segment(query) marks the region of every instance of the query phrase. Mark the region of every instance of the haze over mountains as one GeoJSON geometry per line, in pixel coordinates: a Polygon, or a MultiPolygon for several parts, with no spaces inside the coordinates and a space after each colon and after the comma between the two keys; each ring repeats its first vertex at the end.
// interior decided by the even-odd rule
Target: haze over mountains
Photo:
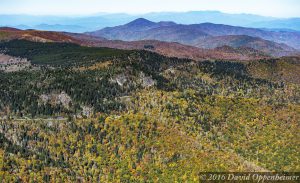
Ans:
{"type": "Polygon", "coordinates": [[[75,33],[59,32],[28,30],[23,31],[18,29],[6,27],[2,27],[0,30],[0,41],[8,41],[16,39],[26,40],[30,41],[39,42],[58,42],[78,44],[83,46],[96,47],[104,47],[121,49],[126,50],[146,50],[158,53],[167,56],[171,57],[186,58],[197,60],[217,59],[228,60],[257,60],[270,57],[265,53],[254,49],[243,47],[245,48],[235,48],[227,46],[220,47],[213,49],[206,49],[185,45],[178,43],[165,42],[156,40],[125,41],[113,40],[109,40],[104,38],[91,36],[86,34],[75,33]]]}
{"type": "Polygon", "coordinates": [[[206,59],[245,60],[255,60],[270,57],[277,57],[299,55],[300,41],[300,33],[293,31],[274,31],[226,25],[222,24],[205,23],[199,24],[180,24],[170,21],[153,22],[142,17],[128,23],[114,27],[109,27],[92,32],[88,32],[84,34],[79,33],[57,32],[53,32],[29,30],[23,31],[18,29],[6,28],[1,29],[2,39],[24,39],[32,41],[45,42],[68,42],[78,44],[85,46],[90,46],[105,47],[130,50],[135,49],[144,49],[156,52],[167,56],[200,60],[206,59]]]}
{"type": "Polygon", "coordinates": [[[133,15],[122,13],[113,14],[105,13],[82,17],[43,16],[21,15],[0,15],[0,26],[8,26],[23,29],[33,29],[59,31],[78,32],[92,31],[100,29],[105,27],[121,25],[139,18],[145,18],[155,22],[164,21],[172,21],[181,24],[196,24],[208,22],[212,23],[238,26],[273,29],[277,31],[285,30],[294,31],[300,31],[300,18],[281,18],[267,17],[249,14],[230,14],[217,11],[192,11],[190,12],[170,12],[152,13],[137,15],[133,15]]]}
{"type": "Polygon", "coordinates": [[[183,24],[177,24],[173,22],[160,22],[156,23],[143,18],[139,18],[127,24],[119,26],[105,28],[98,31],[88,33],[89,35],[101,37],[112,40],[134,41],[143,40],[156,40],[170,42],[177,42],[183,44],[202,48],[211,49],[224,46],[230,46],[234,48],[245,47],[251,48],[257,50],[263,51],[268,54],[274,56],[285,56],[297,51],[300,47],[300,33],[294,32],[281,31],[281,32],[261,30],[262,29],[249,28],[209,23],[185,25],[183,24]]]}
{"type": "Polygon", "coordinates": [[[267,57],[278,57],[295,55],[299,55],[300,43],[300,32],[296,31],[299,24],[297,18],[287,19],[282,19],[246,14],[228,14],[215,11],[195,11],[196,12],[173,13],[175,12],[155,13],[150,13],[142,15],[116,14],[98,14],[94,16],[80,17],[29,16],[9,15],[1,16],[0,25],[12,25],[9,27],[17,27],[25,31],[18,30],[5,32],[12,38],[40,41],[70,42],[86,46],[108,47],[122,49],[147,49],[168,56],[196,59],[235,59],[240,60],[259,59],[267,57]],[[39,30],[54,31],[54,32],[31,31],[31,29],[39,30]],[[83,34],[77,33],[87,31],[83,34]],[[264,27],[262,28],[252,28],[254,27],[264,27]],[[138,17],[147,17],[145,18],[136,18],[138,17]]]}

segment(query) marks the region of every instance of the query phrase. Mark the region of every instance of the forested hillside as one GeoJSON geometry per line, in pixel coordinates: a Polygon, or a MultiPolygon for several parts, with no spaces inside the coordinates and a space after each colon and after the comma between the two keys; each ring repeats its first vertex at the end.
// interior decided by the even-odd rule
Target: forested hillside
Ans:
{"type": "Polygon", "coordinates": [[[17,59],[13,62],[0,61],[0,180],[7,182],[168,182],[199,182],[199,172],[278,171],[294,172],[300,170],[300,160],[299,125],[300,113],[299,58],[293,57],[244,62],[219,60],[199,62],[187,59],[171,58],[147,51],[128,51],[113,49],[84,47],[68,43],[39,43],[21,40],[14,40],[0,43],[1,53],[16,58],[27,58],[26,67],[21,67],[22,63],[17,59]],[[7,69],[13,65],[22,68],[13,72],[7,69]]]}

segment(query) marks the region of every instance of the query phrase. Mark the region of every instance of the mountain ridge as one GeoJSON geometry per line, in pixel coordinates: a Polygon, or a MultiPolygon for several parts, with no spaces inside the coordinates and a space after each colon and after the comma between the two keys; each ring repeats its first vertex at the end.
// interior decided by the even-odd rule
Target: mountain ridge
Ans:
{"type": "Polygon", "coordinates": [[[120,49],[131,50],[146,50],[159,53],[160,54],[171,57],[186,58],[198,60],[213,59],[236,60],[256,60],[264,58],[268,58],[269,56],[259,51],[254,51],[247,48],[241,49],[229,49],[225,50],[215,49],[204,49],[172,42],[165,42],[154,40],[128,41],[120,41],[108,40],[104,38],[96,37],[84,34],[77,33],[57,32],[46,31],[30,30],[25,31],[16,29],[6,28],[0,28],[0,40],[24,39],[26,40],[38,42],[66,42],[78,44],[83,46],[96,47],[104,47],[120,49]]]}
{"type": "MultiPolygon", "coordinates": [[[[285,56],[297,51],[296,49],[300,49],[300,33],[296,32],[278,32],[252,28],[233,26],[221,24],[206,23],[186,25],[182,24],[173,24],[161,25],[161,22],[154,23],[145,19],[138,19],[138,21],[133,21],[134,23],[130,22],[126,24],[115,27],[109,27],[93,32],[87,32],[86,34],[94,36],[98,36],[113,40],[133,41],[144,40],[155,40],[171,42],[176,42],[192,46],[199,46],[203,40],[213,39],[218,36],[250,36],[254,39],[260,38],[260,42],[264,42],[267,48],[270,47],[279,53],[274,53],[273,56],[285,56]],[[143,25],[147,24],[147,26],[143,25]]],[[[256,48],[260,49],[260,47],[256,45],[252,45],[251,48],[256,48]]],[[[203,45],[200,47],[204,48],[208,46],[207,45],[203,45]]],[[[239,45],[242,47],[247,47],[247,45],[239,45]]],[[[268,54],[272,53],[270,50],[268,54]]]]}
{"type": "Polygon", "coordinates": [[[0,26],[7,26],[19,28],[36,28],[35,26],[42,24],[47,24],[49,25],[46,30],[51,31],[61,31],[82,33],[83,32],[98,30],[102,28],[120,25],[142,17],[155,22],[164,21],[172,21],[181,24],[197,24],[206,22],[217,23],[215,24],[223,23],[228,25],[258,28],[269,28],[292,29],[300,31],[299,19],[295,18],[288,18],[268,17],[251,14],[230,14],[218,11],[191,11],[189,12],[158,12],[135,15],[131,15],[124,13],[118,13],[114,14],[110,13],[102,13],[85,16],[74,17],[54,16],[44,16],[22,15],[0,15],[0,26]],[[82,28],[75,29],[69,26],[82,26],[82,28]],[[55,27],[56,24],[60,24],[62,26],[55,27]]]}

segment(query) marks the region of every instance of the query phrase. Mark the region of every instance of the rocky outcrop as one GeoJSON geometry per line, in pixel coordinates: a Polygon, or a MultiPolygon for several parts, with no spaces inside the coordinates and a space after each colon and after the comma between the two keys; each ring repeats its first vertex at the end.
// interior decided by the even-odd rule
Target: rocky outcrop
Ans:
{"type": "Polygon", "coordinates": [[[31,63],[25,58],[14,57],[4,54],[0,54],[0,71],[9,72],[15,72],[28,69],[31,67],[31,63]]]}
{"type": "Polygon", "coordinates": [[[72,103],[72,100],[70,96],[64,92],[63,92],[56,94],[58,93],[44,94],[40,95],[41,102],[42,101],[45,105],[45,103],[49,103],[53,105],[57,105],[61,104],[63,107],[68,108],[69,108],[69,104],[72,103]]]}
{"type": "Polygon", "coordinates": [[[144,76],[146,75],[142,72],[140,73],[140,77],[141,85],[145,88],[150,87],[156,85],[156,81],[151,78],[153,77],[149,76],[144,76]]]}

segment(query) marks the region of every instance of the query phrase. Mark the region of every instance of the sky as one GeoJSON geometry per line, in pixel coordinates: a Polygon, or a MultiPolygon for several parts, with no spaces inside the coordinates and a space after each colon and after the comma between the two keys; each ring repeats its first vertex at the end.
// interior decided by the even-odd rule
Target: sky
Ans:
{"type": "Polygon", "coordinates": [[[61,15],[65,16],[84,15],[93,15],[101,12],[114,13],[142,14],[152,12],[184,12],[188,11],[215,10],[227,13],[243,13],[285,18],[290,17],[300,17],[300,0],[0,0],[0,14],[18,14],[41,15],[61,15]]]}

